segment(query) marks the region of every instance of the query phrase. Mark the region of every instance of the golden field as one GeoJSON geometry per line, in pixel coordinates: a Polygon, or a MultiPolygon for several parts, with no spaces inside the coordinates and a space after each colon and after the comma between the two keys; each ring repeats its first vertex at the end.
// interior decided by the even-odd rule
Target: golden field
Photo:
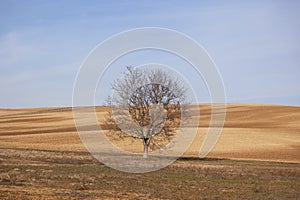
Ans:
{"type": "MultiPolygon", "coordinates": [[[[300,107],[292,106],[228,104],[225,125],[216,146],[204,160],[197,157],[199,149],[207,132],[211,115],[210,105],[200,105],[200,122],[197,134],[194,141],[184,155],[171,165],[157,171],[141,174],[132,174],[118,171],[107,167],[91,156],[84,147],[76,131],[71,108],[0,109],[0,199],[300,199],[300,107]]],[[[118,145],[127,150],[137,152],[142,150],[141,143],[135,144],[119,141],[118,145]]],[[[109,109],[105,107],[97,107],[96,110],[100,124],[109,109]]]]}
{"type": "MultiPolygon", "coordinates": [[[[300,162],[300,107],[271,105],[249,105],[229,104],[227,107],[226,121],[221,135],[215,147],[208,157],[220,158],[261,160],[287,162],[300,162]]],[[[84,152],[86,151],[79,138],[75,127],[71,108],[38,108],[34,109],[0,109],[0,146],[3,148],[18,148],[61,151],[69,151],[84,152]]],[[[209,126],[211,110],[209,105],[200,105],[200,125],[195,140],[185,154],[185,156],[193,156],[197,157],[199,150],[209,126]]],[[[98,118],[101,120],[107,111],[106,107],[97,107],[98,118]]],[[[132,143],[127,145],[131,148],[142,149],[142,146],[132,147],[132,143]]],[[[126,143],[122,145],[126,147],[126,143]]]]}

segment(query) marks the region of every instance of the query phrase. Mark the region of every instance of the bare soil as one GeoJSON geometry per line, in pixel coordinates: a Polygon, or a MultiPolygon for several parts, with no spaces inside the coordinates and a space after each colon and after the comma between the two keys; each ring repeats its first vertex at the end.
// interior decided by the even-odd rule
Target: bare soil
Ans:
{"type": "MultiPolygon", "coordinates": [[[[77,134],[73,119],[71,108],[2,109],[0,111],[0,199],[300,199],[300,107],[292,106],[264,105],[249,105],[229,104],[227,108],[227,115],[225,125],[218,143],[206,159],[197,159],[199,148],[208,130],[211,114],[210,105],[200,105],[200,123],[197,135],[187,152],[177,161],[171,165],[158,171],[144,174],[127,174],[109,168],[95,160],[86,150],[77,134]]],[[[124,142],[121,147],[140,152],[140,144],[132,145],[124,142]]],[[[104,107],[96,107],[100,123],[108,109],[104,107]]]]}

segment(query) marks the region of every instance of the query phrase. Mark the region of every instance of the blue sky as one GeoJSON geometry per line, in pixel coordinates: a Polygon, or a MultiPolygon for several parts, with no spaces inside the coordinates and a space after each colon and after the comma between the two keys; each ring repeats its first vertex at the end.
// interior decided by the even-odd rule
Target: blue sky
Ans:
{"type": "MultiPolygon", "coordinates": [[[[73,84],[81,63],[95,46],[107,38],[122,31],[134,28],[147,27],[162,27],[176,30],[193,38],[206,49],[216,64],[222,76],[225,86],[228,102],[235,103],[258,103],[292,105],[300,105],[300,38],[300,1],[166,1],[29,1],[0,1],[0,107],[29,107],[72,106],[72,98],[73,84]]],[[[100,101],[106,94],[99,90],[100,101]]],[[[117,77],[121,69],[116,69],[115,73],[117,77]]],[[[201,102],[208,101],[205,97],[201,102]]]]}

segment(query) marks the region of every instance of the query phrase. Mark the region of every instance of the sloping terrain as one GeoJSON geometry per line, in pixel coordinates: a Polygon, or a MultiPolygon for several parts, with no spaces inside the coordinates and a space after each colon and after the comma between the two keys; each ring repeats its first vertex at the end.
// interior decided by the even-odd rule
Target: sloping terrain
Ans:
{"type": "MultiPolygon", "coordinates": [[[[199,149],[207,132],[211,115],[210,105],[200,105],[200,124],[194,141],[184,155],[171,165],[157,171],[141,174],[133,174],[121,172],[107,167],[91,156],[84,147],[76,131],[71,108],[6,109],[0,109],[0,199],[300,199],[300,192],[300,107],[296,107],[269,105],[227,105],[227,117],[222,133],[216,146],[206,159],[197,159],[199,149]]],[[[119,147],[132,151],[142,151],[141,143],[132,143],[128,141],[119,141],[119,147]]],[[[111,109],[104,107],[96,107],[99,123],[103,121],[105,114],[111,109]]],[[[196,128],[197,121],[192,120],[187,127],[196,128]]],[[[191,110],[192,115],[198,114],[192,105],[191,110]]],[[[87,126],[88,130],[97,128],[87,126]]]]}
{"type": "MultiPolygon", "coordinates": [[[[290,106],[266,105],[227,104],[226,122],[217,144],[208,157],[236,159],[252,159],[273,161],[300,162],[300,107],[290,106]]],[[[71,108],[36,108],[34,109],[0,109],[0,148],[7,148],[36,149],[44,150],[84,152],[86,151],[79,138],[74,125],[73,117],[71,108]]],[[[198,130],[197,136],[185,155],[191,157],[197,157],[199,149],[205,136],[210,122],[211,110],[209,105],[200,105],[200,124],[198,130]]],[[[100,123],[108,109],[104,107],[96,107],[100,123]]],[[[140,143],[135,146],[130,143],[124,143],[123,146],[138,151],[142,148],[140,143]]]]}

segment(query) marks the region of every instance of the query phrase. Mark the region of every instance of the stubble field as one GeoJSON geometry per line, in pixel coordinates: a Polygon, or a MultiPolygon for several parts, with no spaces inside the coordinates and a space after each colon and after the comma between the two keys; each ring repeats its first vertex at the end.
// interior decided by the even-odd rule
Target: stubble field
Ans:
{"type": "MultiPolygon", "coordinates": [[[[153,172],[142,174],[128,174],[111,169],[100,163],[91,156],[84,147],[79,138],[75,128],[71,108],[4,109],[0,109],[0,199],[139,199],[279,199],[300,199],[300,107],[268,105],[249,105],[229,104],[227,108],[226,122],[219,141],[211,153],[204,159],[197,159],[199,148],[208,129],[211,111],[209,105],[201,105],[200,125],[195,139],[188,150],[178,161],[163,169],[153,172]]],[[[141,146],[124,143],[123,147],[135,151],[139,150],[141,146]]],[[[100,120],[106,112],[108,108],[98,106],[97,111],[100,120]]]]}

